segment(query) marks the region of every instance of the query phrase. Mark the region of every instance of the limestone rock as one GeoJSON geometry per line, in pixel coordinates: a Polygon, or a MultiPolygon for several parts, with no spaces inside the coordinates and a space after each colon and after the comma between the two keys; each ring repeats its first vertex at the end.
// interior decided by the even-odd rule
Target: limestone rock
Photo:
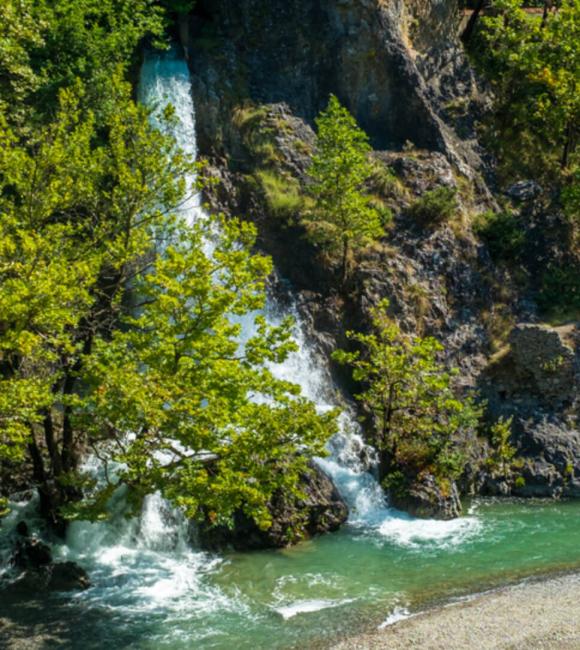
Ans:
{"type": "Polygon", "coordinates": [[[522,378],[528,382],[529,390],[534,392],[538,397],[546,401],[562,401],[575,396],[577,388],[575,368],[575,353],[563,340],[559,332],[555,329],[535,324],[519,324],[512,332],[510,336],[511,352],[516,368],[518,379],[522,378]]]}

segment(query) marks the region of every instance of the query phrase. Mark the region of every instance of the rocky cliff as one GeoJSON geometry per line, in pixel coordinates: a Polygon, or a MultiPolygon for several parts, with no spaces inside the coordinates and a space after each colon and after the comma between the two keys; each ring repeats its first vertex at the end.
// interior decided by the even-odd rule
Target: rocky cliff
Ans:
{"type": "Polygon", "coordinates": [[[524,460],[521,471],[498,477],[483,462],[487,440],[475,445],[473,463],[463,488],[483,492],[529,495],[576,494],[580,452],[577,427],[577,362],[570,342],[547,358],[528,350],[558,347],[559,333],[548,329],[515,325],[539,321],[534,298],[516,288],[512,271],[495,262],[488,246],[473,234],[474,216],[501,203],[523,214],[529,232],[525,273],[532,275],[539,259],[548,260],[553,246],[545,214],[533,191],[498,197],[494,189],[493,166],[477,139],[477,123],[491,101],[473,73],[457,38],[457,5],[455,0],[334,0],[199,0],[194,14],[182,25],[181,34],[192,72],[201,152],[208,160],[207,173],[219,181],[207,197],[212,207],[253,219],[259,227],[259,245],[273,256],[279,270],[294,286],[305,322],[324,354],[344,343],[345,328],[366,326],[370,308],[385,296],[404,330],[437,336],[445,346],[447,363],[460,367],[459,388],[477,387],[489,402],[488,419],[513,415],[513,441],[524,460]],[[326,103],[330,92],[336,94],[370,135],[378,171],[368,190],[394,216],[381,242],[359,254],[353,279],[345,291],[337,289],[335,265],[305,240],[299,221],[302,191],[308,182],[306,171],[315,142],[313,119],[326,103]],[[427,193],[440,187],[454,190],[458,207],[452,219],[427,223],[417,220],[413,206],[427,193]]]}

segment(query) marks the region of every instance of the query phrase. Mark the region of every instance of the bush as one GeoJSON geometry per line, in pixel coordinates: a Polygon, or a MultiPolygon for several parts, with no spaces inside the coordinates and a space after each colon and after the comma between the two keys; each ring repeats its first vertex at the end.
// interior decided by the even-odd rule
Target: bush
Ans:
{"type": "Polygon", "coordinates": [[[513,213],[508,211],[498,212],[488,211],[477,216],[474,225],[474,231],[487,246],[494,261],[516,262],[520,260],[525,246],[526,236],[519,218],[513,213]]]}
{"type": "Polygon", "coordinates": [[[458,207],[455,189],[446,187],[439,187],[424,194],[421,198],[417,199],[409,209],[409,213],[416,221],[422,225],[436,225],[444,222],[448,220],[456,214],[458,207]]]}
{"type": "Polygon", "coordinates": [[[571,263],[565,266],[549,265],[544,272],[541,289],[538,298],[540,309],[545,313],[575,317],[580,311],[580,263],[571,263]]]}

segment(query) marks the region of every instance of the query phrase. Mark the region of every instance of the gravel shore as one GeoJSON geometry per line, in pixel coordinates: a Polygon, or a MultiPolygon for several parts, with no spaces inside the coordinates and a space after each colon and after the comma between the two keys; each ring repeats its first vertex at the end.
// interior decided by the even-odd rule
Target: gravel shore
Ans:
{"type": "Polygon", "coordinates": [[[468,600],[433,609],[396,623],[382,630],[343,641],[333,646],[334,650],[421,649],[426,650],[536,650],[580,650],[580,575],[568,575],[539,582],[529,582],[480,595],[468,600]]]}

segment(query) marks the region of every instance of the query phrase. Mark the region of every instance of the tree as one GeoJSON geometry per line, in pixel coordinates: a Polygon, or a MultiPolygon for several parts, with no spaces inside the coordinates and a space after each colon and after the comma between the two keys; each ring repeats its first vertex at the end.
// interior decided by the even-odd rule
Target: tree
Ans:
{"type": "Polygon", "coordinates": [[[580,0],[564,0],[559,10],[544,21],[526,13],[519,0],[497,0],[494,4],[495,14],[482,19],[480,50],[478,55],[482,69],[492,82],[496,96],[495,144],[504,159],[515,169],[525,174],[533,173],[559,179],[559,168],[566,171],[578,164],[575,156],[580,116],[580,0]]]}
{"type": "MultiPolygon", "coordinates": [[[[256,238],[255,228],[248,223],[212,219],[190,231],[176,223],[176,239],[137,286],[143,307],[138,317],[127,316],[110,340],[100,339],[86,365],[84,377],[90,390],[79,413],[78,425],[93,443],[100,442],[97,452],[103,455],[103,443],[109,448],[105,456],[123,464],[123,468],[104,490],[106,495],[120,483],[127,485],[137,506],[145,495],[159,491],[193,517],[208,516],[213,523],[228,523],[236,510],[242,509],[264,528],[271,524],[267,503],[277,490],[296,495],[299,476],[307,471],[309,457],[325,454],[324,444],[335,431],[335,412],[318,415],[314,404],[300,396],[300,387],[275,378],[266,364],[282,362],[296,346],[290,339],[292,324],[288,319],[278,328],[269,328],[262,316],[255,316],[255,334],[241,346],[239,322],[231,319],[264,307],[264,285],[271,268],[270,259],[248,253],[256,238]],[[221,232],[217,249],[212,257],[204,253],[204,244],[218,225],[221,232]]],[[[102,488],[97,490],[88,513],[94,517],[94,506],[103,503],[102,488]]]]}
{"type": "Polygon", "coordinates": [[[411,480],[423,472],[428,472],[441,479],[456,478],[462,468],[462,457],[459,442],[460,435],[474,429],[480,415],[471,398],[461,400],[456,397],[451,386],[453,373],[446,370],[436,359],[443,347],[434,339],[403,334],[396,322],[387,315],[388,301],[384,299],[372,312],[373,331],[368,334],[348,332],[347,336],[362,349],[350,352],[338,349],[333,356],[337,362],[353,366],[353,380],[361,383],[363,390],[356,397],[370,414],[374,422],[375,438],[374,442],[380,456],[380,478],[388,480],[389,476],[401,472],[411,480]]]}
{"type": "Polygon", "coordinates": [[[332,252],[339,252],[341,257],[341,275],[343,286],[348,276],[351,250],[364,245],[381,235],[382,229],[378,212],[371,205],[369,196],[364,193],[364,186],[374,171],[368,157],[370,150],[367,136],[358,126],[354,118],[332,94],[328,106],[316,120],[318,131],[317,150],[308,173],[312,180],[309,190],[315,202],[313,209],[304,219],[310,238],[332,252]]]}
{"type": "MultiPolygon", "coordinates": [[[[148,111],[131,100],[129,86],[114,76],[109,93],[110,107],[101,112],[99,130],[93,113],[83,107],[83,86],[60,92],[60,108],[54,120],[36,134],[33,146],[26,144],[4,123],[0,138],[0,460],[21,466],[30,461],[44,516],[62,533],[67,516],[103,517],[108,497],[119,484],[127,485],[135,507],[146,494],[158,490],[190,514],[227,522],[236,508],[243,508],[263,526],[268,524],[267,502],[276,490],[294,491],[311,455],[323,455],[325,442],[335,430],[335,413],[318,415],[312,403],[300,397],[298,387],[274,379],[266,364],[281,361],[292,350],[290,321],[271,329],[258,316],[256,333],[240,350],[239,329],[230,319],[263,306],[265,280],[272,267],[268,259],[249,254],[256,236],[252,226],[219,220],[222,234],[217,236],[215,219],[192,231],[169,213],[192,190],[182,181],[195,171],[195,164],[177,148],[173,140],[150,126],[148,111]],[[89,447],[108,465],[113,459],[126,467],[103,486],[90,485],[79,469],[83,453],[89,447]],[[217,241],[212,256],[203,251],[208,238],[217,241]]],[[[170,108],[164,119],[173,120],[170,108]]]]}
{"type": "Polygon", "coordinates": [[[57,508],[78,493],[70,487],[70,473],[76,471],[79,442],[71,422],[80,390],[79,373],[96,337],[108,333],[116,326],[129,283],[151,254],[151,233],[165,218],[158,205],[176,205],[186,188],[176,178],[192,169],[192,164],[175,149],[174,143],[149,126],[147,111],[131,101],[129,86],[114,76],[109,93],[117,108],[104,115],[99,134],[92,112],[82,109],[83,87],[60,92],[60,106],[54,121],[23,142],[5,123],[0,125],[0,303],[0,386],[6,401],[0,408],[0,451],[5,458],[21,458],[25,450],[31,459],[44,513],[58,528],[62,523],[57,508]]]}

